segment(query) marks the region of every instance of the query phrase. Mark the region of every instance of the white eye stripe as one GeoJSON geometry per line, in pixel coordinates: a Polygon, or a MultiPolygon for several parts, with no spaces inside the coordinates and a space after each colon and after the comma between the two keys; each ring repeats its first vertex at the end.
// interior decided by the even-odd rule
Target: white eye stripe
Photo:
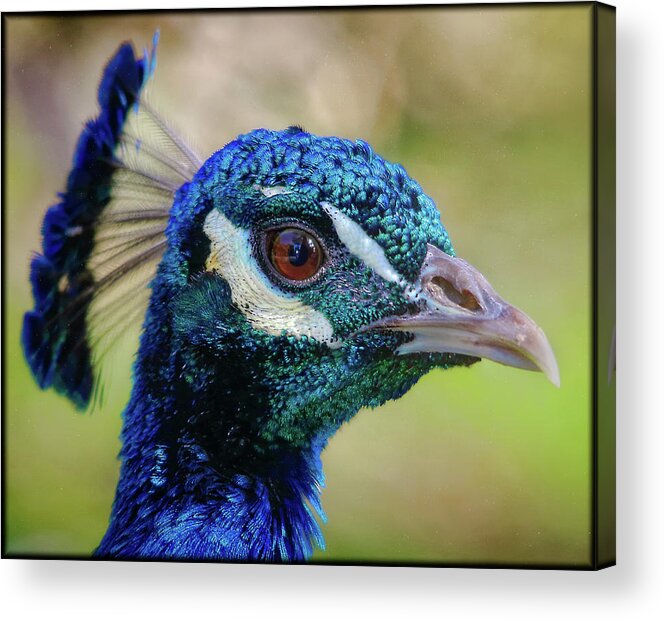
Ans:
{"type": "Polygon", "coordinates": [[[340,345],[333,336],[333,329],[329,321],[323,314],[300,301],[296,296],[285,293],[274,286],[266,277],[251,252],[249,231],[236,226],[217,209],[213,209],[205,218],[204,231],[211,243],[211,250],[206,262],[206,270],[219,272],[230,286],[233,302],[255,329],[274,335],[285,333],[299,337],[307,336],[327,344],[333,348],[340,345]]]}
{"type": "Polygon", "coordinates": [[[288,194],[292,192],[283,186],[275,186],[267,187],[256,185],[253,186],[260,191],[263,195],[269,198],[273,196],[283,194],[288,194]]]}
{"type": "Polygon", "coordinates": [[[386,281],[396,283],[402,286],[406,285],[405,281],[392,266],[388,260],[382,247],[367,235],[358,223],[327,202],[322,202],[321,206],[330,217],[340,241],[345,245],[349,252],[368,266],[386,281]]]}
{"type": "Polygon", "coordinates": [[[374,240],[369,237],[358,223],[327,202],[321,202],[321,206],[330,217],[340,241],[344,244],[351,254],[360,260],[386,281],[397,284],[403,288],[405,298],[410,302],[418,301],[420,293],[420,286],[409,284],[392,266],[388,260],[382,247],[374,240]]]}

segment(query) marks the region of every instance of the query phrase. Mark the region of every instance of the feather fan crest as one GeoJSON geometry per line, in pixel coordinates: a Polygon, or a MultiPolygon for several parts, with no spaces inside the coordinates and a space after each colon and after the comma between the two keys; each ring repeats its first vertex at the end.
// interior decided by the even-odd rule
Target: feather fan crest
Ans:
{"type": "Polygon", "coordinates": [[[100,110],[98,117],[86,124],[79,139],[65,193],[60,194],[60,202],[50,208],[44,220],[42,253],[35,256],[31,265],[31,278],[35,307],[24,317],[23,346],[32,371],[42,389],[52,386],[82,408],[98,397],[100,360],[129,329],[143,318],[150,294],[149,285],[166,246],[165,230],[175,191],[194,176],[203,162],[146,100],[145,87],[155,67],[156,33],[152,51],[137,59],[130,44],[123,44],[109,62],[102,77],[98,95],[100,110]]]}

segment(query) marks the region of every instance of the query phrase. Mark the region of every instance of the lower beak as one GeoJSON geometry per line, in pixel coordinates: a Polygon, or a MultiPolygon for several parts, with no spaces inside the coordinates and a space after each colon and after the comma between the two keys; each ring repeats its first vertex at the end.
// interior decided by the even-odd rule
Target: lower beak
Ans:
{"type": "Polygon", "coordinates": [[[558,366],[552,349],[544,333],[531,318],[502,299],[494,290],[482,274],[464,260],[450,256],[429,244],[426,259],[413,295],[421,310],[415,314],[389,317],[374,323],[368,327],[409,332],[415,337],[397,350],[399,354],[423,352],[455,353],[489,359],[506,365],[529,370],[542,371],[551,382],[558,387],[560,383],[558,366]]]}

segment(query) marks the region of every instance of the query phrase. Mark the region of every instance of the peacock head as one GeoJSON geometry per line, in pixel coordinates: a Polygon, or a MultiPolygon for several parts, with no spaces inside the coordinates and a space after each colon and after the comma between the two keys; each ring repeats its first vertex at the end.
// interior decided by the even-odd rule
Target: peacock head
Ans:
{"type": "Polygon", "coordinates": [[[530,318],[501,299],[478,271],[456,256],[435,204],[401,166],[383,160],[365,142],[314,136],[295,126],[283,131],[256,130],[238,138],[203,162],[140,94],[155,67],[155,48],[138,59],[130,44],[122,44],[106,66],[98,93],[100,113],[82,129],[64,194],[45,214],[41,254],[33,256],[30,276],[35,304],[24,316],[22,340],[27,361],[40,387],[56,389],[84,409],[100,394],[99,368],[103,356],[148,307],[123,429],[122,470],[110,528],[98,551],[100,555],[303,559],[311,553],[311,540],[323,541],[307,504],[319,510],[320,452],[328,438],[360,409],[400,397],[430,369],[471,365],[482,357],[522,369],[542,371],[556,385],[559,371],[546,337],[530,318]]]}
{"type": "Polygon", "coordinates": [[[403,168],[378,157],[365,142],[314,136],[294,126],[284,131],[257,130],[242,136],[211,156],[191,181],[178,191],[167,230],[168,246],[154,287],[160,290],[159,321],[167,315],[172,323],[171,354],[178,357],[179,380],[189,388],[187,399],[206,411],[219,406],[236,417],[227,433],[237,429],[240,442],[252,436],[255,449],[284,445],[295,448],[323,442],[362,407],[374,407],[403,395],[422,376],[435,367],[467,366],[483,358],[524,369],[543,371],[553,383],[559,382],[556,362],[545,335],[530,318],[501,299],[478,271],[456,256],[435,205],[403,168]]]}

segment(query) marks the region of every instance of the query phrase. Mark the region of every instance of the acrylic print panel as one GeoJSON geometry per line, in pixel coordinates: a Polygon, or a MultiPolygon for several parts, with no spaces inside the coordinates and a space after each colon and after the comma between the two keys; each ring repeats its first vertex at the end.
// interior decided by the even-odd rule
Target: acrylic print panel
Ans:
{"type": "Polygon", "coordinates": [[[64,15],[5,15],[5,269],[4,554],[10,557],[91,557],[113,522],[101,548],[103,556],[332,562],[334,563],[595,567],[593,273],[594,33],[599,9],[590,4],[64,15]],[[100,114],[96,97],[102,70],[124,40],[133,42],[106,68],[100,120],[89,130],[95,140],[78,147],[78,172],[41,238],[43,218],[65,188],[83,122],[100,114]],[[149,282],[154,283],[140,354],[135,356],[149,282]],[[152,67],[152,35],[161,33],[146,98],[135,101],[152,67]],[[100,339],[111,346],[101,369],[89,346],[100,339]],[[533,318],[494,312],[501,297],[533,318]],[[321,456],[326,485],[320,487],[326,521],[317,516],[321,456]],[[48,259],[33,265],[36,303],[29,276],[34,253],[46,252],[48,259]],[[120,309],[133,319],[109,327],[120,309]],[[115,507],[112,509],[122,458],[125,462],[115,507]],[[198,175],[201,162],[225,146],[198,175]]]}

